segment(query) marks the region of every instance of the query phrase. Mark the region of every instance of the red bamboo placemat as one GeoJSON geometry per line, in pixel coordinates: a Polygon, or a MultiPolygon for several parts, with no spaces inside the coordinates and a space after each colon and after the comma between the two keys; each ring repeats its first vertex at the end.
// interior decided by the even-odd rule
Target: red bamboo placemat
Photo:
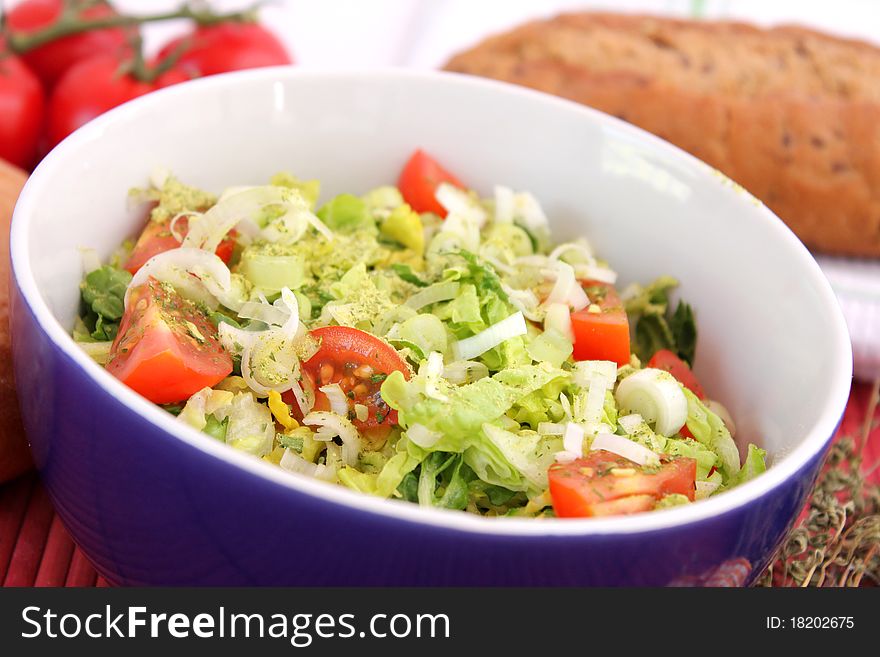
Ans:
{"type": "MultiPolygon", "coordinates": [[[[75,545],[55,513],[45,490],[33,472],[0,487],[0,581],[5,586],[71,586],[88,587],[109,585],[96,572],[82,552],[75,545]]],[[[864,449],[864,462],[869,469],[880,461],[880,411],[875,402],[872,417],[867,417],[867,411],[871,406],[872,386],[857,383],[852,390],[839,435],[867,437],[864,449]]],[[[880,468],[874,468],[870,478],[874,481],[880,481],[880,468]]]]}

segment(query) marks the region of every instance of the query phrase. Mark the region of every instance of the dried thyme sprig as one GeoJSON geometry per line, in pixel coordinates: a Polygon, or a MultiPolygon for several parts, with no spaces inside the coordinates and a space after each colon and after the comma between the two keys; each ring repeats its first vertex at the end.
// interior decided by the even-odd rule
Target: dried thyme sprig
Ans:
{"type": "MultiPolygon", "coordinates": [[[[867,483],[866,479],[878,465],[871,464],[863,471],[862,448],[871,429],[869,418],[860,441],[843,437],[832,446],[811,498],[807,517],[789,535],[779,553],[757,583],[763,586],[841,586],[859,586],[865,577],[880,585],[880,485],[867,483]]],[[[866,416],[872,419],[877,405],[876,385],[866,416]]]]}

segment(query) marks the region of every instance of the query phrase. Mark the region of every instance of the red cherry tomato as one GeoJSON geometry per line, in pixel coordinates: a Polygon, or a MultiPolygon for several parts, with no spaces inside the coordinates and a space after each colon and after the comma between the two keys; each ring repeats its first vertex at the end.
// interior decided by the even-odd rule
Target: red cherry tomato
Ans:
{"type": "MultiPolygon", "coordinates": [[[[361,431],[365,431],[377,438],[397,422],[397,412],[389,408],[380,395],[381,384],[389,373],[400,370],[409,379],[410,371],[407,365],[390,345],[364,331],[342,326],[329,326],[315,329],[310,333],[321,342],[319,349],[303,366],[303,372],[314,384],[316,391],[315,410],[330,410],[329,399],[317,388],[337,382],[346,395],[353,424],[361,431]],[[354,404],[362,404],[368,408],[367,420],[358,420],[354,414],[354,404]]],[[[284,393],[283,399],[297,409],[292,393],[284,393]]]]}
{"type": "Polygon", "coordinates": [[[179,70],[170,70],[153,82],[144,82],[121,70],[123,66],[117,57],[110,55],[99,55],[81,61],[73,66],[58,83],[50,99],[47,137],[51,148],[72,132],[95,117],[119,105],[157,89],[188,80],[187,76],[179,70]]]}
{"type": "Polygon", "coordinates": [[[278,65],[293,64],[292,59],[282,44],[269,30],[255,23],[222,23],[216,25],[200,27],[189,34],[171,41],[163,47],[158,56],[159,60],[163,60],[183,45],[186,49],[178,61],[177,68],[194,77],[206,76],[238,70],[278,65]]]}
{"type": "Polygon", "coordinates": [[[628,319],[622,304],[613,286],[595,281],[585,281],[583,284],[592,303],[586,308],[571,314],[571,323],[575,341],[573,347],[573,356],[575,360],[611,360],[622,366],[630,361],[630,337],[628,319]],[[591,310],[593,305],[598,306],[598,313],[591,310]]]}
{"type": "MultiPolygon", "coordinates": [[[[57,39],[23,54],[22,59],[41,79],[46,89],[51,89],[67,70],[80,60],[102,53],[120,54],[127,46],[127,30],[123,28],[109,28],[90,31],[57,39]]],[[[65,4],[64,0],[23,0],[6,13],[7,28],[13,33],[27,34],[52,25],[57,22],[62,13],[65,4]]],[[[80,16],[84,18],[96,19],[117,15],[116,11],[107,3],[99,3],[83,11],[80,16]]]]}
{"type": "Polygon", "coordinates": [[[5,46],[0,44],[0,109],[0,157],[22,168],[27,168],[34,163],[45,111],[44,93],[39,81],[33,73],[15,56],[5,52],[5,46]]]}
{"type": "Polygon", "coordinates": [[[699,381],[687,364],[671,351],[663,349],[656,352],[648,362],[647,367],[665,370],[700,399],[705,399],[705,393],[699,381]]]}
{"type": "Polygon", "coordinates": [[[184,299],[172,289],[151,278],[147,282],[133,290],[112,347],[106,369],[128,386],[155,403],[170,403],[185,400],[206,386],[213,386],[231,373],[233,367],[231,357],[220,344],[216,328],[207,316],[193,303],[184,299]]]}
{"type": "MultiPolygon", "coordinates": [[[[128,259],[125,263],[124,268],[134,275],[150,258],[156,255],[180,247],[181,244],[171,232],[169,223],[161,223],[150,220],[139,237],[128,259]]],[[[221,241],[216,250],[216,255],[228,264],[233,254],[235,243],[235,231],[232,231],[221,241]]],[[[180,237],[185,237],[188,231],[188,221],[186,217],[180,217],[174,227],[180,237]]]]}
{"type": "Polygon", "coordinates": [[[555,463],[548,470],[549,488],[555,513],[560,517],[585,517],[627,514],[652,510],[659,499],[668,494],[683,494],[693,501],[695,492],[696,460],[689,458],[663,459],[658,470],[648,470],[625,458],[604,450],[598,450],[583,458],[567,463],[555,463]]]}
{"type": "Polygon", "coordinates": [[[420,149],[415,151],[402,170],[398,182],[398,187],[406,202],[417,212],[432,212],[444,218],[447,212],[434,196],[437,188],[443,181],[459,188],[465,188],[457,177],[445,169],[429,155],[420,149]]]}

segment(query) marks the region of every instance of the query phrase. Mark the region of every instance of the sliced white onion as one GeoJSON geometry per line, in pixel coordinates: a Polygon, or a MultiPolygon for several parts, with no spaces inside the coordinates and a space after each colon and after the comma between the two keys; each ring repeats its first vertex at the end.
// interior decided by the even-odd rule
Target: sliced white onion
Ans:
{"type": "Polygon", "coordinates": [[[494,193],[496,206],[495,215],[495,221],[499,223],[509,223],[518,219],[528,228],[533,231],[547,228],[547,218],[535,197],[528,192],[515,192],[509,188],[502,186],[495,186],[494,193]]]}
{"type": "Polygon", "coordinates": [[[554,453],[554,457],[557,462],[564,463],[568,463],[573,461],[579,458],[577,454],[565,450],[554,453]]]}
{"type": "Polygon", "coordinates": [[[505,274],[511,275],[516,273],[516,269],[513,267],[502,262],[497,258],[489,254],[481,253],[480,255],[482,259],[493,266],[497,270],[505,274]]]}
{"type": "Polygon", "coordinates": [[[189,231],[183,242],[183,246],[199,248],[213,252],[228,232],[240,224],[244,226],[251,225],[247,232],[253,233],[253,226],[260,230],[253,218],[268,206],[281,206],[285,213],[266,228],[273,227],[274,233],[266,237],[272,241],[290,243],[298,240],[307,225],[311,225],[329,240],[333,238],[332,232],[308,209],[308,204],[296,190],[270,185],[249,188],[229,194],[190,224],[189,231]]]}
{"type": "Polygon", "coordinates": [[[506,318],[471,337],[454,342],[452,346],[456,359],[469,360],[474,358],[497,346],[511,338],[526,334],[527,330],[525,319],[522,313],[518,311],[506,318]]]}
{"type": "Polygon", "coordinates": [[[406,434],[409,440],[416,445],[424,449],[430,449],[438,442],[442,439],[443,435],[441,432],[431,430],[419,423],[414,423],[407,429],[406,434]]]}
{"type": "Polygon", "coordinates": [[[599,374],[594,374],[591,378],[587,393],[583,419],[587,424],[595,426],[599,423],[602,418],[607,388],[605,381],[599,374]]]}
{"type": "Polygon", "coordinates": [[[576,277],[580,280],[593,280],[614,285],[618,277],[617,273],[609,268],[597,265],[579,264],[573,265],[576,277]]]}
{"type": "Polygon", "coordinates": [[[468,360],[459,360],[445,366],[443,372],[443,377],[455,385],[463,385],[486,377],[490,374],[488,368],[483,362],[468,360]]]}
{"type": "Polygon", "coordinates": [[[628,435],[633,435],[644,422],[642,416],[636,413],[618,417],[618,423],[628,435]]]}
{"type": "Polygon", "coordinates": [[[659,460],[658,455],[648,448],[625,437],[603,432],[598,434],[593,440],[591,446],[591,451],[603,450],[611,452],[628,459],[642,466],[658,464],[659,460]]]}
{"type": "Polygon", "coordinates": [[[186,236],[177,230],[177,225],[181,219],[192,217],[201,217],[203,213],[191,211],[189,212],[182,212],[175,215],[170,221],[168,225],[169,231],[178,243],[182,243],[186,236]]]}
{"type": "Polygon", "coordinates": [[[409,297],[404,305],[413,310],[418,310],[431,304],[453,299],[458,295],[460,287],[460,283],[453,281],[448,281],[434,284],[409,297]]]}
{"type": "Polygon", "coordinates": [[[460,216],[476,223],[478,229],[485,224],[487,217],[485,210],[469,193],[446,182],[439,184],[435,192],[435,198],[450,216],[460,216]]]}
{"type": "Polygon", "coordinates": [[[736,434],[736,426],[731,414],[724,405],[717,401],[713,400],[705,400],[704,405],[721,419],[725,426],[733,438],[736,434]]]}
{"type": "Polygon", "coordinates": [[[657,433],[668,437],[678,432],[687,420],[688,408],[687,400],[678,382],[667,371],[651,368],[646,368],[627,377],[618,385],[615,395],[619,408],[638,413],[649,423],[653,423],[657,433]]]}
{"type": "Polygon", "coordinates": [[[519,310],[528,319],[534,321],[541,321],[541,316],[539,309],[539,301],[537,295],[531,290],[526,289],[522,290],[513,288],[503,283],[501,283],[502,290],[506,293],[511,304],[519,310]]]}
{"type": "Polygon", "coordinates": [[[545,331],[553,329],[567,338],[570,342],[574,342],[574,335],[571,320],[571,312],[567,303],[550,303],[545,306],[545,312],[544,327],[545,331]]]}
{"type": "Polygon", "coordinates": [[[589,246],[581,242],[567,242],[559,245],[552,250],[548,257],[551,260],[560,260],[563,254],[569,251],[575,251],[580,254],[586,263],[595,263],[595,258],[589,246]]]}
{"type": "MultiPolygon", "coordinates": [[[[126,291],[125,304],[127,308],[132,290],[142,285],[151,277],[170,284],[183,296],[189,299],[204,303],[212,308],[217,306],[217,293],[225,297],[222,292],[228,292],[232,289],[231,274],[225,263],[212,252],[194,248],[180,247],[153,256],[142,266],[132,278],[126,291]]],[[[225,298],[221,302],[229,302],[238,305],[225,298]]]]}
{"type": "Polygon", "coordinates": [[[435,399],[442,402],[448,401],[448,397],[440,391],[440,380],[444,371],[443,356],[438,352],[430,352],[426,360],[421,366],[419,370],[419,376],[424,378],[424,392],[427,397],[435,399]]]}
{"type": "Polygon", "coordinates": [[[347,399],[344,392],[338,383],[324,385],[318,389],[327,396],[332,412],[343,417],[347,417],[349,409],[347,399]]]}
{"type": "Polygon", "coordinates": [[[577,280],[572,266],[563,261],[556,261],[554,270],[548,270],[544,273],[555,277],[555,283],[545,302],[546,305],[558,303],[566,304],[574,311],[578,311],[589,305],[590,301],[582,286],[577,280]]]}
{"type": "Polygon", "coordinates": [[[617,365],[614,361],[593,360],[575,362],[572,372],[573,381],[581,387],[588,387],[592,383],[594,376],[599,376],[603,381],[606,389],[612,389],[616,381],[617,373],[617,365]]]}
{"type": "Polygon", "coordinates": [[[585,433],[583,428],[578,424],[570,421],[566,426],[563,436],[563,446],[565,451],[576,454],[579,459],[583,454],[583,441],[585,433]]]}
{"type": "Polygon", "coordinates": [[[304,417],[303,424],[318,427],[315,436],[316,440],[328,441],[337,436],[342,440],[342,460],[347,465],[352,466],[356,464],[361,445],[359,435],[353,424],[346,418],[334,413],[323,411],[313,411],[304,417]]]}
{"type": "Polygon", "coordinates": [[[302,377],[302,379],[292,381],[290,389],[303,416],[308,415],[314,406],[315,398],[315,394],[308,377],[302,377]]]}
{"type": "Polygon", "coordinates": [[[248,301],[243,304],[236,313],[242,318],[261,321],[269,325],[274,325],[279,326],[283,324],[288,320],[290,315],[288,311],[280,309],[270,304],[262,302],[248,301]]]}
{"type": "Polygon", "coordinates": [[[281,468],[289,472],[300,474],[327,481],[332,481],[335,477],[333,469],[325,465],[311,463],[300,456],[290,449],[285,449],[279,464],[281,468]]]}
{"type": "Polygon", "coordinates": [[[548,422],[540,422],[537,428],[537,432],[541,435],[564,435],[567,424],[548,422]]]}

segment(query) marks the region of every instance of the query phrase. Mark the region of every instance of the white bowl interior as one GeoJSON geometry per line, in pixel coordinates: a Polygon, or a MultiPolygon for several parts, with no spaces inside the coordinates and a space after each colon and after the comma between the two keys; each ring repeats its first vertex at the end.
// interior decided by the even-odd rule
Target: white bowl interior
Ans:
{"type": "Polygon", "coordinates": [[[620,273],[622,284],[670,273],[681,280],[680,295],[695,307],[700,327],[696,371],[711,397],[723,401],[736,420],[740,445],[751,440],[768,449],[773,463],[802,446],[797,465],[819,449],[834,428],[848,391],[850,353],[844,325],[831,291],[811,257],[788,229],[756,200],[715,171],[669,145],[619,121],[569,103],[505,85],[455,76],[393,72],[366,74],[313,74],[282,69],[269,69],[200,81],[151,95],[93,122],[53,152],[33,176],[17,210],[13,250],[17,273],[30,269],[39,295],[65,331],[73,327],[82,265],[78,247],[91,247],[107,257],[123,239],[136,234],[143,213],[127,209],[126,192],[143,184],[154,167],[168,167],[183,181],[218,191],[227,185],[258,184],[280,169],[321,181],[324,198],[343,191],[361,192],[383,183],[393,183],[404,160],[415,147],[424,147],[479,192],[489,195],[495,183],[532,191],[541,201],[559,239],[584,235],[620,273]]]}

